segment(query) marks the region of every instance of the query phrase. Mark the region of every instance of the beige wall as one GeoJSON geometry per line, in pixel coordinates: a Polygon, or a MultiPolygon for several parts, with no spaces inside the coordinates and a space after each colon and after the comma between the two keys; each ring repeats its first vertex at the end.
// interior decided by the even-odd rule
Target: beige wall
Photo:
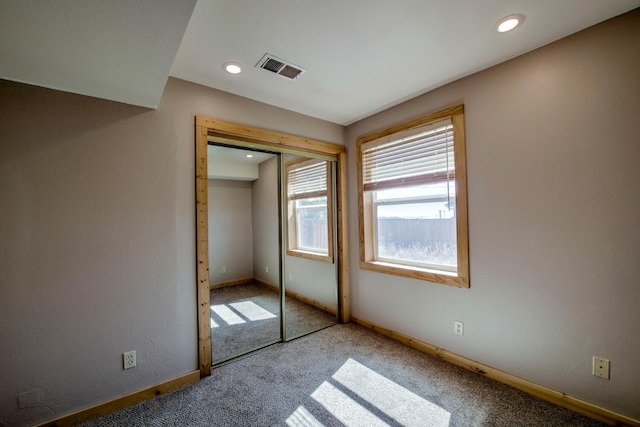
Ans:
{"type": "Polygon", "coordinates": [[[342,144],[343,127],[170,78],[158,110],[149,110],[0,80],[0,383],[0,425],[25,425],[59,416],[142,388],[197,369],[195,221],[194,115],[201,114],[342,144]],[[17,395],[34,390],[43,396],[37,407],[18,409],[17,395]],[[136,349],[138,367],[122,371],[122,352],[136,349]]]}
{"type": "MultiPolygon", "coordinates": [[[[640,122],[637,118],[640,107],[640,11],[636,11],[420,97],[348,127],[352,308],[353,314],[519,376],[640,419],[639,339],[640,199],[636,196],[640,178],[640,122]],[[465,290],[363,271],[358,268],[354,141],[358,136],[458,102],[466,103],[471,261],[471,289],[465,290]],[[610,382],[591,376],[591,355],[612,359],[610,382]],[[465,321],[464,337],[452,333],[454,319],[465,321]]],[[[201,114],[342,144],[343,127],[170,78],[158,110],[152,111],[0,80],[0,425],[24,425],[53,418],[196,369],[194,158],[193,115],[201,114]],[[17,394],[40,388],[43,402],[37,407],[18,410],[17,394]],[[137,349],[138,368],[122,371],[121,352],[137,349]]]]}
{"type": "Polygon", "coordinates": [[[265,282],[280,287],[280,264],[278,186],[278,167],[279,157],[277,156],[262,162],[259,166],[259,179],[252,182],[252,210],[253,232],[253,276],[265,282]],[[264,267],[268,267],[268,273],[264,267]]]}
{"type": "Polygon", "coordinates": [[[208,206],[209,250],[209,268],[210,285],[249,278],[253,278],[253,240],[252,217],[252,181],[208,179],[208,192],[209,202],[208,206]],[[222,273],[222,266],[226,271],[222,273]]]}
{"type": "Polygon", "coordinates": [[[465,103],[467,136],[471,288],[466,290],[365,271],[358,269],[357,217],[350,215],[352,314],[554,389],[640,419],[640,337],[640,192],[640,10],[632,12],[490,69],[461,80],[359,122],[348,127],[350,212],[357,212],[355,138],[460,102],[465,103]],[[612,360],[610,382],[591,375],[593,354],[612,360]],[[465,336],[453,334],[453,320],[465,321],[465,336]]]}

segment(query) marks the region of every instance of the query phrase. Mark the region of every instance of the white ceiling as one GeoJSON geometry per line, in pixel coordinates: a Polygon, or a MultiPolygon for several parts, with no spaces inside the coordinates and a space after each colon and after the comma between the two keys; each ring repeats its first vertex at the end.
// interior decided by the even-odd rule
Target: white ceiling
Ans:
{"type": "Polygon", "coordinates": [[[258,165],[263,162],[275,156],[275,154],[250,150],[249,149],[235,148],[224,146],[208,145],[208,153],[209,157],[215,157],[224,163],[239,164],[237,163],[258,165]]]}
{"type": "Polygon", "coordinates": [[[166,84],[172,64],[197,0],[116,0],[94,1],[72,0],[0,0],[0,78],[156,109],[166,84]]]}
{"type": "Polygon", "coordinates": [[[640,6],[640,0],[251,0],[198,0],[194,10],[194,0],[117,0],[88,2],[79,0],[1,0],[0,5],[0,78],[28,83],[153,108],[157,105],[169,75],[332,122],[345,125],[435,88],[523,53],[640,6]],[[306,73],[296,80],[289,80],[254,66],[266,52],[308,69],[306,73]],[[515,13],[526,15],[525,23],[511,33],[499,34],[492,29],[500,18],[515,13]],[[246,68],[242,74],[234,76],[223,73],[222,63],[235,60],[246,68]]]}
{"type": "Polygon", "coordinates": [[[639,6],[639,0],[324,0],[199,0],[171,71],[173,76],[340,124],[348,124],[452,81],[486,68],[639,6]],[[254,66],[266,52],[308,69],[299,79],[291,81],[254,66]],[[524,24],[511,33],[499,34],[492,29],[500,18],[519,12],[526,16],[524,24]],[[245,72],[235,76],[227,74],[221,69],[225,61],[237,61],[245,67],[245,72]]]}
{"type": "Polygon", "coordinates": [[[222,146],[208,145],[208,179],[219,179],[249,181],[255,180],[259,178],[259,164],[273,157],[274,154],[222,146]]]}

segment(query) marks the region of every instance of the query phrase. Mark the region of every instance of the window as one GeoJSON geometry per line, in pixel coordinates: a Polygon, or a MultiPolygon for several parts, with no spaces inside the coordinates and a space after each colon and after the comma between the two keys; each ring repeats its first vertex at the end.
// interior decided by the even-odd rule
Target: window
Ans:
{"type": "Polygon", "coordinates": [[[287,254],[329,262],[333,262],[332,222],[331,193],[331,162],[322,160],[305,158],[289,162],[286,166],[286,185],[288,210],[287,215],[287,254]]]}
{"type": "Polygon", "coordinates": [[[358,180],[361,244],[360,248],[361,268],[461,287],[469,287],[468,239],[464,119],[463,105],[459,105],[358,139],[358,180]]]}

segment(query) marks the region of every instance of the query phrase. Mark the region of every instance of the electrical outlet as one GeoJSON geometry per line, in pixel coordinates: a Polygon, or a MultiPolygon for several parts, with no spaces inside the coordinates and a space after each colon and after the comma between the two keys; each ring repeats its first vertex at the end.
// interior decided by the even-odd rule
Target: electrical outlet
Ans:
{"type": "Polygon", "coordinates": [[[606,379],[610,379],[610,360],[606,359],[596,356],[593,356],[593,375],[606,379]]]}
{"type": "Polygon", "coordinates": [[[456,320],[455,322],[454,320],[454,330],[455,334],[460,335],[462,336],[464,332],[464,323],[456,320]]]}
{"type": "Polygon", "coordinates": [[[265,273],[268,273],[269,271],[269,267],[267,266],[265,266],[265,273]]]}
{"type": "Polygon", "coordinates": [[[136,352],[135,350],[123,353],[123,369],[128,369],[132,368],[136,366],[136,352]]]}
{"type": "Polygon", "coordinates": [[[289,281],[293,281],[293,274],[291,273],[289,273],[289,281]]]}
{"type": "Polygon", "coordinates": [[[222,266],[221,269],[221,273],[224,274],[226,273],[226,266],[222,266]]]}

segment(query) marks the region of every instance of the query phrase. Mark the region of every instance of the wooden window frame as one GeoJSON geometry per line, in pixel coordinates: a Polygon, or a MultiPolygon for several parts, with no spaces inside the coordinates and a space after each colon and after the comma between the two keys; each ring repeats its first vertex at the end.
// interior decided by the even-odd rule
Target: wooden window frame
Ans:
{"type": "Polygon", "coordinates": [[[359,138],[356,143],[357,153],[358,203],[360,249],[360,268],[368,270],[464,288],[470,288],[469,258],[468,217],[465,128],[464,123],[464,105],[457,105],[421,117],[359,138]],[[454,140],[456,207],[457,267],[454,272],[375,260],[374,236],[373,199],[372,192],[364,191],[363,177],[362,148],[363,144],[416,128],[441,120],[449,117],[453,126],[454,140]]]}
{"type": "Polygon", "coordinates": [[[327,227],[328,233],[327,238],[328,243],[327,254],[299,248],[297,242],[298,232],[295,207],[292,206],[296,201],[289,198],[288,190],[289,180],[288,182],[289,175],[288,171],[301,163],[305,163],[309,161],[308,157],[290,162],[285,165],[285,185],[287,201],[286,230],[287,228],[287,242],[286,255],[330,263],[334,263],[333,245],[333,184],[332,161],[326,161],[327,177],[327,188],[325,192],[317,195],[319,197],[326,196],[327,200],[327,227]]]}
{"type": "Polygon", "coordinates": [[[347,211],[347,165],[346,148],[340,145],[221,120],[202,116],[195,116],[195,162],[196,238],[197,263],[196,267],[198,316],[198,349],[200,377],[211,376],[212,355],[211,350],[209,269],[208,218],[208,167],[207,148],[209,136],[227,138],[239,147],[246,147],[255,144],[272,148],[277,151],[296,155],[322,157],[335,162],[336,172],[336,185],[335,204],[337,234],[336,238],[337,250],[335,257],[338,273],[338,300],[339,322],[348,323],[350,319],[347,211]]]}

